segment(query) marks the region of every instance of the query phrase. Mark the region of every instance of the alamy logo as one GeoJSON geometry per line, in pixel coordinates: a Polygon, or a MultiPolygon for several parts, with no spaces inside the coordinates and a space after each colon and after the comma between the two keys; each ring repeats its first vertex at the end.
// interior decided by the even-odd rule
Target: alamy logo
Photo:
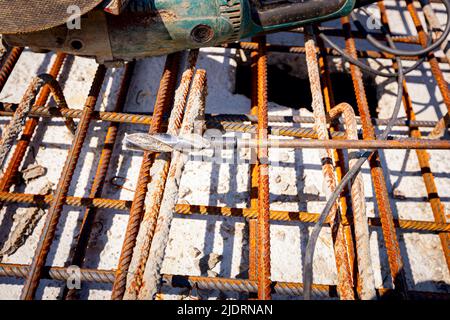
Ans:
{"type": "Polygon", "coordinates": [[[81,28],[81,10],[78,6],[74,5],[72,5],[67,8],[67,13],[70,14],[66,24],[68,29],[71,30],[80,30],[81,28]]]}
{"type": "Polygon", "coordinates": [[[381,29],[382,25],[381,20],[376,16],[372,14],[368,17],[366,24],[368,29],[371,30],[377,30],[381,29]]]}
{"type": "Polygon", "coordinates": [[[75,265],[72,265],[67,268],[68,277],[66,283],[68,289],[77,289],[77,290],[81,289],[81,268],[75,265]]]}

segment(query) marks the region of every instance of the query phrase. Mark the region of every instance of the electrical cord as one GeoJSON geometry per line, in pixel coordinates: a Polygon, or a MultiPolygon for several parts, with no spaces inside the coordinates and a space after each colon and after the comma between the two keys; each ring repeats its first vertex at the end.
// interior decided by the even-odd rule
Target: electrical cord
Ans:
{"type": "Polygon", "coordinates": [[[444,30],[442,35],[434,43],[427,47],[420,50],[411,51],[409,50],[399,50],[395,48],[391,48],[382,44],[381,42],[377,40],[370,34],[367,36],[367,40],[374,46],[380,50],[397,56],[423,56],[437,49],[439,49],[442,44],[448,37],[450,33],[450,0],[438,0],[445,6],[445,10],[447,15],[447,19],[446,26],[444,30]]]}
{"type": "MultiPolygon", "coordinates": [[[[361,155],[357,162],[342,179],[328,200],[310,236],[306,249],[303,267],[304,300],[311,300],[311,296],[313,277],[313,260],[316,244],[321,230],[332,208],[347,184],[353,180],[364,164],[376,151],[369,151],[365,150],[361,155]]],[[[353,58],[336,45],[323,34],[319,35],[321,38],[343,55],[346,60],[367,71],[382,76],[389,77],[398,76],[398,88],[397,97],[393,113],[384,131],[377,139],[386,140],[389,136],[398,118],[402,102],[403,94],[403,86],[406,72],[412,71],[411,68],[404,70],[400,56],[412,56],[408,54],[404,55],[405,51],[397,50],[394,42],[389,32],[384,31],[390,50],[396,57],[398,72],[394,73],[382,73],[353,58]]],[[[450,6],[447,0],[440,0],[445,4],[447,11],[447,24],[445,30],[446,35],[444,39],[447,37],[450,30],[450,6]]],[[[436,42],[423,50],[417,51],[419,56],[430,52],[438,48],[440,44],[436,46],[436,42]]],[[[363,28],[358,19],[353,16],[357,28],[363,28]]],[[[429,40],[433,37],[429,36],[429,40]]],[[[419,61],[423,62],[423,58],[419,61]]]]}
{"type": "MultiPolygon", "coordinates": [[[[354,58],[348,54],[328,37],[328,36],[322,33],[318,36],[340,54],[344,59],[353,64],[357,66],[364,71],[378,76],[390,78],[396,78],[399,76],[398,72],[384,72],[377,70],[354,58]]],[[[356,27],[366,38],[370,35],[362,25],[362,24],[353,12],[351,16],[356,27]]],[[[406,75],[415,70],[427,59],[424,57],[420,57],[418,61],[413,65],[402,71],[405,76],[406,75]]],[[[431,46],[433,42],[431,35],[427,41],[427,46],[431,46]]],[[[363,8],[359,8],[358,10],[362,10],[364,12],[368,15],[370,14],[363,8]]],[[[429,30],[432,32],[431,28],[429,25],[428,21],[426,21],[429,30]]],[[[382,27],[383,34],[387,34],[386,30],[382,27]]]]}

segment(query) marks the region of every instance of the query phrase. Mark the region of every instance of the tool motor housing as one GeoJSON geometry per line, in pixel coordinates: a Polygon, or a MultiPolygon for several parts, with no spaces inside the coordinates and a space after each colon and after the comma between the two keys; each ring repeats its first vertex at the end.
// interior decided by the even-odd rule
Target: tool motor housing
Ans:
{"type": "Polygon", "coordinates": [[[109,14],[100,8],[95,9],[82,16],[79,29],[71,27],[70,23],[41,31],[21,34],[4,35],[6,42],[14,46],[27,46],[37,50],[48,50],[59,51],[78,55],[95,57],[101,63],[128,61],[153,56],[163,55],[181,50],[212,46],[235,41],[240,39],[278,30],[296,27],[311,23],[335,18],[349,14],[355,5],[355,0],[130,0],[126,8],[118,15],[109,14]]]}

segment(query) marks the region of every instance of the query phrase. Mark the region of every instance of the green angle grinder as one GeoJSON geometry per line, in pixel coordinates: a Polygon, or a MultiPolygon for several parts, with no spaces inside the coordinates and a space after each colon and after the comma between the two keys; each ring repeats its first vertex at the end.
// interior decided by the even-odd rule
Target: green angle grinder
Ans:
{"type": "Polygon", "coordinates": [[[111,63],[167,54],[181,50],[218,45],[269,32],[297,27],[316,22],[334,19],[349,14],[354,8],[375,2],[378,0],[106,0],[0,0],[0,33],[7,45],[26,47],[38,52],[50,50],[69,53],[82,56],[95,57],[99,63],[111,63]]]}

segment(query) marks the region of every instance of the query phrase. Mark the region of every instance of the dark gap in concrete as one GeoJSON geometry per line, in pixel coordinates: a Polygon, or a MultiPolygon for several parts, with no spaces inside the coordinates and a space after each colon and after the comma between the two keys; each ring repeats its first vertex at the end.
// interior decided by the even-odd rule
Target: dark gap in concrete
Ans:
{"type": "MultiPolygon", "coordinates": [[[[287,64],[276,64],[268,64],[268,101],[297,110],[303,108],[312,111],[311,104],[312,100],[309,81],[306,74],[301,74],[295,77],[291,71],[293,69],[287,64]]],[[[352,79],[350,74],[345,72],[331,72],[331,78],[336,105],[342,102],[347,102],[353,106],[357,115],[359,115],[352,79]]],[[[251,69],[249,63],[238,63],[236,70],[236,74],[235,93],[244,95],[251,98],[251,69]]],[[[377,86],[373,77],[364,77],[364,82],[371,115],[376,118],[378,114],[377,109],[378,103],[377,86]]]]}

